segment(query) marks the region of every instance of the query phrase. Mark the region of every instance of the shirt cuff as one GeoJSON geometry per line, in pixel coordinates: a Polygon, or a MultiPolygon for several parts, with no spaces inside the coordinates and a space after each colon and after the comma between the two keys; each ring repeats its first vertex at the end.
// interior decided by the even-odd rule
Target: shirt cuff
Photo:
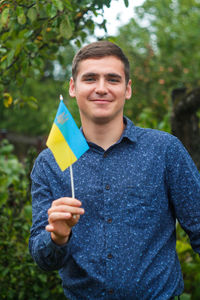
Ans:
{"type": "Polygon", "coordinates": [[[54,250],[63,249],[63,248],[65,249],[67,247],[72,235],[72,232],[71,232],[68,240],[65,244],[61,245],[56,244],[52,239],[51,237],[51,233],[46,231],[45,232],[45,236],[43,236],[43,241],[46,247],[49,248],[53,249],[54,250]]]}

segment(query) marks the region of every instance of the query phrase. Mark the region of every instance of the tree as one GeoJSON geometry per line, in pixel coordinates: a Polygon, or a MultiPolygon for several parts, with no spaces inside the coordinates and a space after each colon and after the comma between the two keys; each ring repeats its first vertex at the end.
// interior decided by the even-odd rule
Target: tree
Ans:
{"type": "MultiPolygon", "coordinates": [[[[25,85],[27,78],[39,78],[44,75],[45,68],[46,64],[50,61],[58,60],[62,66],[64,57],[61,55],[62,47],[66,47],[72,41],[79,46],[89,34],[93,34],[95,25],[98,25],[106,30],[105,24],[105,20],[100,24],[95,24],[92,17],[102,13],[103,5],[110,6],[111,0],[84,0],[80,1],[76,0],[71,1],[69,0],[0,0],[0,59],[0,95],[4,100],[4,105],[7,107],[11,105],[13,101],[13,96],[10,92],[10,86],[15,85],[20,89],[25,85]]],[[[26,101],[35,105],[36,100],[29,95],[28,97],[22,93],[17,100],[15,98],[15,103],[26,101]]],[[[124,4],[128,5],[128,0],[124,0],[124,4]]]]}
{"type": "Polygon", "coordinates": [[[200,87],[199,87],[188,92],[186,88],[177,89],[173,90],[172,94],[173,106],[171,122],[172,128],[172,133],[180,139],[183,143],[189,152],[197,166],[200,170],[200,156],[199,158],[200,150],[200,128],[199,123],[200,125],[199,118],[200,116],[198,112],[200,111],[200,87]]]}
{"type": "Polygon", "coordinates": [[[199,49],[200,45],[199,34],[199,25],[200,3],[196,0],[187,1],[181,0],[146,0],[143,5],[136,8],[134,19],[120,29],[118,37],[114,39],[125,51],[132,65],[131,76],[133,80],[133,101],[127,102],[127,114],[139,124],[161,129],[170,130],[170,113],[172,109],[171,100],[171,91],[175,88],[186,87],[190,89],[195,88],[200,84],[200,56],[199,49]]]}
{"type": "MultiPolygon", "coordinates": [[[[58,105],[58,97],[61,92],[66,99],[67,91],[67,86],[66,82],[71,74],[71,62],[75,52],[74,48],[79,46],[86,40],[88,36],[93,34],[95,26],[99,26],[106,30],[106,19],[100,24],[96,24],[93,19],[93,16],[103,13],[103,6],[110,6],[111,1],[101,0],[72,0],[29,0],[0,0],[0,108],[0,116],[1,128],[5,128],[9,130],[34,135],[47,135],[53,119],[58,105]]],[[[70,109],[79,124],[77,109],[71,100],[70,109]]],[[[128,1],[124,0],[125,5],[128,6],[128,1]]]]}

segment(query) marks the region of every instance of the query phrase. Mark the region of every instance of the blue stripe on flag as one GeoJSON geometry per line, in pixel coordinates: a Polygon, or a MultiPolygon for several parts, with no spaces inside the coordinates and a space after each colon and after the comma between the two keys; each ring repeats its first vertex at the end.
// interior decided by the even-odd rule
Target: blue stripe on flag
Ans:
{"type": "Polygon", "coordinates": [[[72,116],[63,102],[64,101],[60,101],[60,104],[54,122],[58,127],[63,135],[68,144],[75,156],[79,159],[81,155],[89,149],[89,147],[81,131],[80,130],[77,126],[72,116]]]}

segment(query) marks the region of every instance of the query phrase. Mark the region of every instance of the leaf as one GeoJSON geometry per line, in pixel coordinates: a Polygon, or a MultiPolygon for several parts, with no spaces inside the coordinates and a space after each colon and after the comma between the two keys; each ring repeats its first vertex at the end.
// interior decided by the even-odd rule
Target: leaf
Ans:
{"type": "MultiPolygon", "coordinates": [[[[8,181],[6,176],[4,175],[0,177],[0,191],[2,192],[5,187],[7,187],[7,181],[8,181]]],[[[2,173],[2,170],[1,171],[2,173]]]]}
{"type": "Polygon", "coordinates": [[[127,8],[129,5],[129,0],[124,0],[124,3],[127,8]]]}
{"type": "Polygon", "coordinates": [[[21,65],[22,69],[22,73],[23,75],[27,75],[27,74],[29,67],[29,63],[27,59],[26,60],[24,59],[21,65]]]}
{"type": "Polygon", "coordinates": [[[1,41],[3,41],[7,40],[7,39],[9,36],[9,32],[5,32],[5,33],[1,35],[1,41]]]}
{"type": "Polygon", "coordinates": [[[28,11],[27,15],[28,17],[31,21],[32,22],[34,22],[37,18],[37,11],[35,7],[31,7],[28,11]]]}
{"type": "Polygon", "coordinates": [[[13,49],[8,53],[7,58],[7,63],[8,67],[12,62],[15,54],[15,49],[13,49]]]}
{"type": "Polygon", "coordinates": [[[16,19],[18,19],[18,23],[22,25],[24,25],[26,22],[26,17],[23,13],[23,15],[21,15],[16,19]]]}
{"type": "Polygon", "coordinates": [[[32,206],[30,205],[26,205],[24,208],[24,214],[27,219],[31,219],[32,215],[32,206]]]}
{"type": "Polygon", "coordinates": [[[16,10],[18,23],[21,25],[24,25],[26,22],[26,16],[25,16],[23,8],[18,6],[16,10]]]}
{"type": "Polygon", "coordinates": [[[5,202],[6,204],[6,202],[8,198],[8,192],[6,191],[2,192],[0,194],[0,206],[2,206],[5,202]]]}
{"type": "Polygon", "coordinates": [[[73,10],[73,6],[70,0],[64,0],[65,4],[65,6],[68,10],[73,12],[74,8],[73,10]]]}
{"type": "Polygon", "coordinates": [[[75,42],[75,43],[79,49],[81,47],[81,43],[79,39],[78,38],[75,42]]]}
{"type": "Polygon", "coordinates": [[[4,96],[4,100],[3,101],[4,105],[6,108],[10,107],[13,101],[13,100],[12,96],[8,93],[4,93],[3,96],[4,96]]]}
{"type": "Polygon", "coordinates": [[[35,43],[31,42],[28,42],[24,47],[25,49],[31,52],[37,52],[38,48],[35,43]]]}
{"type": "Polygon", "coordinates": [[[61,36],[67,39],[70,39],[72,37],[73,33],[73,28],[70,22],[68,17],[67,17],[61,22],[60,27],[60,32],[61,36]]]}
{"type": "Polygon", "coordinates": [[[39,57],[35,57],[33,61],[32,65],[38,69],[41,68],[41,70],[44,66],[44,63],[42,59],[39,57]]]}
{"type": "Polygon", "coordinates": [[[3,56],[2,56],[0,61],[3,62],[7,57],[7,55],[3,56]]]}
{"type": "Polygon", "coordinates": [[[8,24],[7,23],[9,16],[9,8],[5,8],[2,13],[1,17],[1,21],[2,25],[8,24]]]}
{"type": "Polygon", "coordinates": [[[55,16],[56,16],[57,12],[56,7],[53,5],[49,3],[46,5],[46,12],[49,17],[52,18],[55,16]]]}
{"type": "Polygon", "coordinates": [[[58,0],[52,0],[52,1],[59,11],[62,11],[63,9],[63,5],[62,1],[58,0]]]}
{"type": "Polygon", "coordinates": [[[191,248],[190,244],[179,240],[177,240],[177,250],[178,254],[184,253],[185,252],[189,250],[191,250],[191,248]]]}
{"type": "Polygon", "coordinates": [[[22,105],[26,104],[31,108],[36,110],[37,109],[38,109],[37,99],[35,97],[31,96],[29,97],[23,97],[23,99],[22,100],[16,99],[18,100],[15,100],[14,104],[22,104],[20,105],[24,104],[22,105]]]}
{"type": "Polygon", "coordinates": [[[32,35],[34,31],[32,30],[25,29],[20,31],[18,36],[20,39],[23,38],[28,38],[32,35]]]}
{"type": "Polygon", "coordinates": [[[184,293],[181,295],[181,300],[191,300],[191,295],[187,293],[188,294],[184,293]]]}
{"type": "Polygon", "coordinates": [[[0,52],[1,54],[5,54],[7,51],[7,49],[5,48],[0,48],[0,52]]]}

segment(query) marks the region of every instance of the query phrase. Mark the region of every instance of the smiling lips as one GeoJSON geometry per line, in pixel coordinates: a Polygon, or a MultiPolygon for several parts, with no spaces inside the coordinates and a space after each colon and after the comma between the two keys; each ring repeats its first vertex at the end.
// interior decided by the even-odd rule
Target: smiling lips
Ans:
{"type": "Polygon", "coordinates": [[[107,99],[103,99],[99,98],[101,99],[89,99],[90,101],[100,103],[105,103],[112,102],[112,100],[107,99]]]}

